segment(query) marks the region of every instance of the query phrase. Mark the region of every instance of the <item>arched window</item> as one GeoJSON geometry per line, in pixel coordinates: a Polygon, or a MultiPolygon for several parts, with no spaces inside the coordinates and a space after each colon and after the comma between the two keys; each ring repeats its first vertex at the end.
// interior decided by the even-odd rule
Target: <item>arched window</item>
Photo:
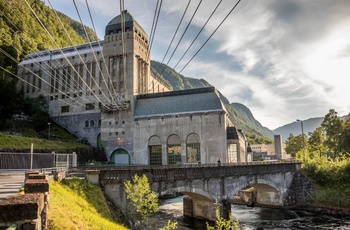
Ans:
{"type": "Polygon", "coordinates": [[[181,164],[181,144],[179,136],[175,135],[170,135],[172,136],[169,136],[167,143],[168,164],[170,165],[177,164],[181,164]]]}
{"type": "Polygon", "coordinates": [[[86,120],[85,123],[85,128],[88,128],[89,126],[89,121],[86,120]]]}
{"type": "Polygon", "coordinates": [[[193,133],[189,135],[188,136],[186,142],[186,161],[189,163],[197,163],[201,161],[200,148],[200,140],[198,134],[193,133]]]}
{"type": "Polygon", "coordinates": [[[94,127],[94,120],[91,120],[90,123],[90,127],[94,127]]]}
{"type": "Polygon", "coordinates": [[[162,150],[161,141],[159,137],[157,136],[153,136],[149,139],[148,143],[149,151],[149,159],[150,165],[162,165],[162,150]]]}

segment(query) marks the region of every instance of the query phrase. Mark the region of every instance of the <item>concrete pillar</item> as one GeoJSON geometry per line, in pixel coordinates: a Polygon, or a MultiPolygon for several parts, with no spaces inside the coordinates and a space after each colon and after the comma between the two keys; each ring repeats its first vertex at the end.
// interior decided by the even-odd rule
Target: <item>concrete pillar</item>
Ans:
{"type": "Polygon", "coordinates": [[[193,216],[193,199],[191,197],[185,196],[184,195],[183,202],[183,214],[184,216],[192,218],[193,216]]]}
{"type": "Polygon", "coordinates": [[[163,142],[162,143],[162,165],[167,165],[168,163],[168,159],[167,155],[168,157],[167,150],[167,142],[165,141],[163,142]]]}
{"type": "Polygon", "coordinates": [[[88,181],[93,184],[97,184],[98,186],[99,182],[99,178],[100,170],[85,170],[85,176],[88,181]]]}
{"type": "MultiPolygon", "coordinates": [[[[183,199],[183,215],[186,217],[194,218],[198,219],[202,219],[210,221],[215,221],[217,217],[216,216],[216,206],[214,201],[206,200],[196,199],[186,196],[183,199]]],[[[229,219],[229,217],[231,209],[231,204],[226,200],[224,200],[220,202],[219,206],[220,212],[220,216],[226,219],[229,219]]]]}

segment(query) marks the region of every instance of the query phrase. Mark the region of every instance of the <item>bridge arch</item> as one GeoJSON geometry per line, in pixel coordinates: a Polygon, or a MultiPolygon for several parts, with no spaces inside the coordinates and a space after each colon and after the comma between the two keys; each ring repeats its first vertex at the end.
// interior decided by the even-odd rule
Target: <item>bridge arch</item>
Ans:
{"type": "Polygon", "coordinates": [[[278,206],[283,204],[282,200],[284,195],[283,191],[281,189],[280,185],[274,182],[273,179],[270,179],[270,175],[267,175],[266,178],[263,176],[255,177],[257,176],[245,176],[237,178],[233,178],[236,182],[233,186],[228,185],[231,183],[232,178],[225,178],[225,184],[228,186],[225,189],[228,198],[231,199],[237,196],[238,193],[246,188],[252,187],[254,188],[253,193],[254,198],[253,201],[260,204],[276,205],[278,206]]]}

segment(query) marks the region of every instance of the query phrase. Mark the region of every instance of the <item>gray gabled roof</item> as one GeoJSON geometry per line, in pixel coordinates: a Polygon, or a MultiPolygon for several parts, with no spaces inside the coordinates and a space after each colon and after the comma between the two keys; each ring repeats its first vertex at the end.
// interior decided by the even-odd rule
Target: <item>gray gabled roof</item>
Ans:
{"type": "Polygon", "coordinates": [[[154,116],[173,115],[195,113],[201,113],[217,111],[225,111],[220,99],[214,87],[205,88],[188,90],[175,91],[162,93],[140,95],[137,97],[134,118],[150,117],[154,116]]]}

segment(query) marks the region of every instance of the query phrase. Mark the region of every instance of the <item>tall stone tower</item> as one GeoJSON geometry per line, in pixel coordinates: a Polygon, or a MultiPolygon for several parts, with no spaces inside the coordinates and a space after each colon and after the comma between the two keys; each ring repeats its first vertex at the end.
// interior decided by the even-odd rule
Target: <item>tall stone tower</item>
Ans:
{"type": "Polygon", "coordinates": [[[139,94],[144,94],[148,92],[150,81],[150,54],[148,42],[148,37],[146,33],[129,12],[125,10],[118,16],[112,19],[106,27],[103,48],[103,54],[107,65],[104,69],[107,84],[101,84],[104,88],[104,92],[109,92],[110,100],[102,110],[101,115],[101,139],[104,146],[111,161],[117,160],[126,164],[130,162],[130,159],[133,155],[133,118],[136,96],[139,94]]]}

